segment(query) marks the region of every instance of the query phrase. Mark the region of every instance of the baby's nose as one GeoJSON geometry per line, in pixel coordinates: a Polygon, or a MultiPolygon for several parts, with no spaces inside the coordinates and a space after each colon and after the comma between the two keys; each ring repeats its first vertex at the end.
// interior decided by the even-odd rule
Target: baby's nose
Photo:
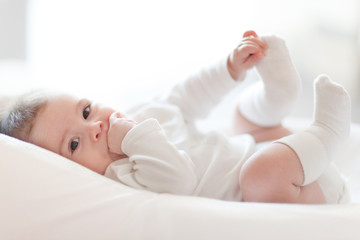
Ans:
{"type": "Polygon", "coordinates": [[[103,123],[102,121],[98,121],[96,122],[91,124],[90,129],[90,135],[92,136],[90,136],[93,141],[98,141],[100,138],[103,128],[103,123]]]}

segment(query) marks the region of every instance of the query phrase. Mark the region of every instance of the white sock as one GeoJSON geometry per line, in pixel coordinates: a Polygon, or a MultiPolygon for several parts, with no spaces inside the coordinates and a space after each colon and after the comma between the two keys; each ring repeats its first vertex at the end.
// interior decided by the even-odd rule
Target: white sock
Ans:
{"type": "Polygon", "coordinates": [[[278,37],[273,35],[271,36],[265,36],[261,38],[268,46],[265,57],[255,66],[262,80],[254,84],[245,90],[242,94],[239,101],[239,109],[243,116],[252,122],[260,126],[267,127],[275,126],[280,124],[282,119],[290,113],[300,94],[302,89],[300,77],[291,60],[285,41],[278,37]]]}
{"type": "Polygon", "coordinates": [[[346,91],[342,86],[337,84],[324,75],[320,75],[314,82],[315,96],[314,121],[305,131],[288,136],[276,141],[287,145],[295,151],[302,165],[304,173],[304,186],[318,179],[328,166],[332,158],[334,152],[337,148],[348,136],[350,131],[351,113],[351,107],[350,98],[346,91]]]}

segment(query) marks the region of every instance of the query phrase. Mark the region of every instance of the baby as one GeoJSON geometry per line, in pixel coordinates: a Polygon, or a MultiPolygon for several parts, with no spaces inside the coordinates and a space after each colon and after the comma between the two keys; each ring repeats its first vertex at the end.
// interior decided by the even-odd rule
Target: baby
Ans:
{"type": "Polygon", "coordinates": [[[64,94],[46,94],[28,93],[10,104],[1,113],[1,132],[57,153],[94,171],[134,188],[164,193],[199,196],[234,201],[305,203],[338,203],[347,201],[346,185],[340,175],[330,164],[334,151],[349,136],[350,120],[350,97],[344,89],[324,75],[319,76],[314,82],[315,94],[314,122],[304,131],[293,134],[281,125],[281,120],[289,114],[301,93],[301,80],[292,62],[284,41],[276,36],[268,36],[258,37],[254,31],[246,31],[238,47],[231,52],[227,59],[190,77],[177,85],[167,94],[130,110],[125,114],[95,102],[64,94]],[[235,136],[229,137],[217,132],[203,133],[196,128],[196,120],[205,117],[228,92],[243,82],[247,70],[255,66],[262,80],[242,91],[236,108],[233,128],[235,136]],[[264,147],[259,148],[256,142],[273,141],[264,147]]]}

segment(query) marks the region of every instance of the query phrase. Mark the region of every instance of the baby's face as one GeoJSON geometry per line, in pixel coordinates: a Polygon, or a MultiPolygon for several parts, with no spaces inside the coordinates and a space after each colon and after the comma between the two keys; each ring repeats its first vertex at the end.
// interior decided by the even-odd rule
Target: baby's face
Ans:
{"type": "Polygon", "coordinates": [[[100,174],[104,174],[107,167],[114,159],[119,159],[119,155],[109,152],[107,140],[109,125],[109,117],[114,111],[113,109],[96,103],[93,103],[86,99],[79,99],[69,95],[58,95],[49,100],[43,108],[39,111],[30,134],[30,142],[49,150],[59,154],[76,162],[100,174]]]}

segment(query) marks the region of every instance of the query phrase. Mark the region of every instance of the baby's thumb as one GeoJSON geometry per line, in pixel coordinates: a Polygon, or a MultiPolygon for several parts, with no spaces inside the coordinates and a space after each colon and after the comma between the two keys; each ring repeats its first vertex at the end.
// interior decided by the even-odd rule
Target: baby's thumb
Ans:
{"type": "Polygon", "coordinates": [[[110,115],[109,120],[110,124],[113,124],[116,119],[120,118],[120,113],[118,112],[114,112],[110,115]]]}

